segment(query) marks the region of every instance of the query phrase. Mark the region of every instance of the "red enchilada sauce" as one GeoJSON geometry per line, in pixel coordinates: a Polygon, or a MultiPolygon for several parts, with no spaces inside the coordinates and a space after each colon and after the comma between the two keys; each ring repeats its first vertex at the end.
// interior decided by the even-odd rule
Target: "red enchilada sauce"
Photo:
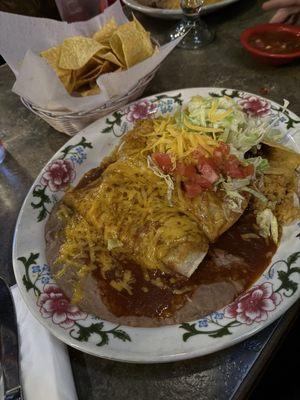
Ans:
{"type": "MultiPolygon", "coordinates": [[[[236,289],[232,296],[223,306],[234,300],[239,294],[247,289],[263,272],[270,263],[272,257],[276,250],[276,246],[271,239],[265,239],[259,236],[253,213],[246,212],[239,220],[212,245],[205,259],[189,279],[179,275],[174,276],[158,270],[149,271],[146,281],[140,268],[132,263],[118,261],[119,267],[111,271],[106,280],[98,273],[97,280],[103,296],[103,300],[110,311],[117,316],[144,316],[152,318],[166,318],[170,317],[187,302],[194,292],[218,283],[236,284],[236,289]],[[108,283],[113,279],[118,279],[122,274],[124,270],[130,270],[135,281],[131,286],[132,295],[125,290],[117,291],[108,283]],[[159,285],[152,284],[154,279],[159,285]],[[177,294],[173,294],[175,289],[177,294]]],[[[210,308],[210,304],[214,303],[213,299],[207,299],[207,304],[203,304],[203,315],[216,310],[210,308]]]]}
{"type": "Polygon", "coordinates": [[[254,48],[258,49],[268,53],[281,54],[287,54],[296,52],[300,51],[300,32],[297,34],[293,34],[289,32],[283,31],[276,31],[274,32],[263,32],[254,34],[250,37],[249,42],[254,48]]]}

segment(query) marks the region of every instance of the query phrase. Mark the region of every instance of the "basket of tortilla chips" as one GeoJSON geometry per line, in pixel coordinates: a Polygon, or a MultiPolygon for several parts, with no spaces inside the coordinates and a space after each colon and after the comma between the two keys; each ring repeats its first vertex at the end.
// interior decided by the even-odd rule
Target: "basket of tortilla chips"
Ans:
{"type": "MultiPolygon", "coordinates": [[[[40,56],[45,59],[55,72],[61,83],[71,96],[80,97],[98,95],[101,91],[101,86],[96,80],[103,74],[126,70],[148,58],[158,51],[158,44],[152,39],[150,35],[136,19],[118,26],[113,18],[98,31],[94,33],[92,37],[76,36],[66,38],[62,43],[41,52],[40,56]]],[[[75,112],[51,111],[34,104],[21,96],[22,103],[29,109],[42,118],[58,131],[73,135],[97,119],[109,113],[134,100],[140,96],[149,82],[153,78],[157,68],[156,68],[137,82],[136,86],[123,96],[116,96],[100,106],[87,111],[75,112]]]]}
{"type": "Polygon", "coordinates": [[[58,112],[49,111],[34,105],[29,101],[21,97],[22,103],[31,111],[43,119],[56,130],[72,136],[79,132],[88,125],[100,118],[116,110],[140,97],[148,84],[154,76],[157,69],[139,81],[138,85],[124,96],[113,99],[98,108],[85,112],[75,112],[71,113],[56,111],[58,112]]]}

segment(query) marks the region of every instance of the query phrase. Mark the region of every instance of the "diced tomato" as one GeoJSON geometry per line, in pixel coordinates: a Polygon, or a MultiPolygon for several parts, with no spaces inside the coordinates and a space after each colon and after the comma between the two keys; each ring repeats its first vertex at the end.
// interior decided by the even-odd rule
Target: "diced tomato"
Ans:
{"type": "Polygon", "coordinates": [[[223,142],[220,142],[220,145],[214,149],[212,159],[214,166],[217,171],[222,171],[223,169],[223,165],[226,159],[226,156],[228,156],[230,151],[229,145],[223,142]]]}
{"type": "Polygon", "coordinates": [[[171,159],[169,155],[165,153],[156,152],[152,154],[152,158],[153,160],[161,170],[165,173],[169,173],[172,171],[173,167],[173,165],[171,159]]]}
{"type": "Polygon", "coordinates": [[[205,153],[201,147],[198,147],[197,149],[192,152],[194,153],[192,153],[194,158],[197,159],[200,157],[205,157],[205,153]]]}
{"type": "Polygon", "coordinates": [[[152,158],[163,171],[168,173],[171,172],[181,177],[182,177],[182,183],[187,196],[190,198],[194,198],[204,191],[212,187],[212,186],[219,178],[221,174],[232,178],[241,179],[250,176],[254,173],[254,169],[252,165],[243,165],[239,159],[235,155],[231,154],[229,145],[223,142],[220,142],[219,146],[214,149],[213,155],[209,157],[205,155],[201,148],[198,149],[193,152],[193,156],[197,164],[196,166],[191,164],[187,165],[181,162],[177,162],[175,170],[173,168],[171,160],[168,154],[162,153],[153,153],[152,158]]]}
{"type": "Polygon", "coordinates": [[[219,148],[215,148],[213,154],[213,158],[215,158],[221,161],[223,161],[223,153],[219,148]]]}
{"type": "Polygon", "coordinates": [[[183,183],[186,193],[189,198],[193,198],[197,196],[205,190],[210,188],[213,184],[203,176],[199,174],[196,173],[191,179],[186,182],[183,183]]]}
{"type": "Polygon", "coordinates": [[[223,156],[221,152],[217,152],[215,156],[215,152],[213,155],[209,160],[208,158],[208,163],[213,167],[215,171],[219,173],[222,172],[223,168],[223,165],[224,161],[223,156]]]}
{"type": "Polygon", "coordinates": [[[174,171],[175,174],[180,176],[184,176],[185,172],[186,165],[185,164],[181,162],[177,162],[176,165],[176,167],[174,171]]]}
{"type": "Polygon", "coordinates": [[[196,173],[197,172],[195,166],[191,165],[186,165],[182,163],[178,162],[176,165],[175,172],[177,175],[191,179],[196,173]]]}
{"type": "Polygon", "coordinates": [[[238,158],[234,155],[230,155],[227,160],[226,160],[224,165],[224,169],[227,175],[233,178],[241,179],[251,175],[254,173],[254,169],[252,165],[248,165],[246,166],[242,165],[238,158]]]}
{"type": "Polygon", "coordinates": [[[193,198],[199,195],[203,190],[203,188],[198,184],[197,183],[185,182],[184,185],[184,187],[186,194],[189,198],[193,198]]]}
{"type": "Polygon", "coordinates": [[[216,148],[221,152],[222,152],[223,155],[229,155],[230,151],[230,146],[224,142],[221,141],[218,147],[216,148]]]}
{"type": "Polygon", "coordinates": [[[212,184],[218,180],[219,176],[209,162],[205,162],[200,166],[198,166],[199,171],[207,181],[208,181],[212,184]]]}
{"type": "Polygon", "coordinates": [[[254,166],[252,164],[248,164],[250,165],[244,166],[243,172],[244,170],[244,175],[245,177],[250,176],[252,176],[254,173],[254,166]]]}
{"type": "Polygon", "coordinates": [[[197,167],[198,169],[202,167],[200,166],[204,163],[207,162],[208,158],[203,155],[199,154],[197,157],[197,167]]]}
{"type": "Polygon", "coordinates": [[[191,183],[194,183],[200,185],[202,189],[207,189],[211,187],[212,186],[212,182],[211,182],[203,176],[198,174],[196,174],[192,180],[191,183]]]}
{"type": "Polygon", "coordinates": [[[193,165],[187,165],[185,168],[184,176],[188,178],[193,178],[197,172],[195,166],[193,165]]]}
{"type": "Polygon", "coordinates": [[[224,164],[224,169],[227,175],[231,177],[232,178],[242,178],[244,177],[242,169],[239,161],[237,157],[233,155],[230,155],[224,164]]]}
{"type": "Polygon", "coordinates": [[[197,161],[198,166],[202,166],[201,165],[209,160],[208,156],[207,158],[204,152],[201,148],[199,148],[193,152],[193,156],[197,161]]]}

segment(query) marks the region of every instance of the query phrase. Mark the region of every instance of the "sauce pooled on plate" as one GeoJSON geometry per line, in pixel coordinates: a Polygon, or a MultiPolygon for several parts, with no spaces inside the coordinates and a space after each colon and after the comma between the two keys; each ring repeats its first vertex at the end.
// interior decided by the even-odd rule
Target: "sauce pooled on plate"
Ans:
{"type": "MultiPolygon", "coordinates": [[[[224,296],[223,290],[226,285],[236,284],[236,291],[231,295],[230,302],[254,283],[253,282],[260,276],[270,263],[272,257],[276,250],[276,244],[270,239],[266,239],[258,235],[258,228],[255,222],[255,216],[247,211],[239,220],[212,245],[205,259],[190,278],[179,275],[165,273],[159,270],[150,271],[146,281],[139,266],[119,260],[120,268],[112,271],[113,275],[105,279],[97,272],[97,279],[100,289],[103,294],[103,300],[110,311],[117,316],[146,316],[152,318],[166,318],[171,316],[186,303],[193,294],[196,289],[201,297],[201,289],[204,297],[203,309],[199,309],[199,317],[214,311],[215,299],[209,297],[209,287],[221,282],[219,296],[224,299],[224,307],[228,302],[228,294],[224,296]],[[114,275],[122,274],[122,270],[130,270],[134,280],[131,295],[123,290],[119,292],[113,289],[109,283],[109,281],[118,277],[114,275]]],[[[212,290],[211,295],[215,296],[216,292],[212,290]]]]}

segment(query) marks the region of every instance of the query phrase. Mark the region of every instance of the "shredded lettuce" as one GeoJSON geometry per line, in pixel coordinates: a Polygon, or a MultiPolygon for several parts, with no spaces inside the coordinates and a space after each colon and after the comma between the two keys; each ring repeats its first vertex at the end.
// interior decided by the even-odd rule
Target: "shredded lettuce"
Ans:
{"type": "MultiPolygon", "coordinates": [[[[276,117],[253,117],[244,112],[238,103],[229,97],[225,96],[221,97],[209,97],[195,96],[187,103],[187,108],[179,113],[175,117],[178,125],[187,129],[190,133],[212,135],[213,139],[227,143],[230,147],[230,154],[237,156],[240,161],[247,165],[251,164],[254,168],[255,174],[263,174],[269,167],[268,160],[258,156],[245,159],[245,154],[252,149],[259,149],[264,139],[271,139],[278,142],[282,139],[282,135],[279,130],[273,128],[276,124],[288,105],[286,100],[276,117]],[[193,129],[193,125],[209,128],[215,128],[210,132],[200,132],[193,129]]],[[[247,192],[254,196],[264,203],[267,203],[267,199],[262,193],[251,186],[254,177],[250,177],[243,179],[220,178],[215,184],[215,188],[219,187],[226,192],[226,208],[238,212],[241,210],[242,203],[244,199],[242,192],[247,192]]]]}
{"type": "Polygon", "coordinates": [[[261,156],[257,156],[259,157],[249,158],[244,161],[248,164],[252,164],[254,167],[256,172],[262,173],[266,171],[268,169],[269,165],[268,160],[261,157],[261,156]]]}
{"type": "Polygon", "coordinates": [[[242,212],[242,202],[244,201],[244,197],[237,191],[231,190],[227,190],[226,193],[226,205],[231,211],[239,213],[242,212]]]}
{"type": "MultiPolygon", "coordinates": [[[[238,153],[242,159],[244,154],[253,147],[258,145],[265,137],[279,142],[282,138],[280,131],[273,128],[274,124],[279,120],[280,116],[271,121],[271,117],[251,117],[246,114],[234,100],[226,96],[218,98],[212,97],[193,96],[189,102],[186,110],[182,112],[191,124],[204,127],[211,127],[221,129],[220,133],[214,134],[217,140],[226,142],[234,148],[234,153],[238,153]]],[[[286,101],[283,107],[287,107],[286,101]]]]}
{"type": "Polygon", "coordinates": [[[274,242],[278,244],[278,223],[276,218],[270,209],[265,209],[257,214],[256,221],[260,229],[260,233],[262,237],[267,237],[271,236],[274,242]]]}
{"type": "Polygon", "coordinates": [[[262,193],[252,188],[248,187],[245,187],[240,190],[248,192],[251,194],[256,197],[261,201],[264,203],[267,203],[268,200],[267,199],[262,193]]]}
{"type": "Polygon", "coordinates": [[[226,182],[224,179],[216,183],[219,183],[222,187],[226,194],[225,198],[226,200],[226,207],[230,209],[232,211],[237,213],[242,212],[242,203],[245,199],[243,195],[239,192],[240,189],[247,186],[250,182],[250,178],[240,179],[235,179],[227,178],[226,182]]]}
{"type": "Polygon", "coordinates": [[[264,203],[267,203],[267,198],[260,192],[248,186],[251,182],[250,178],[238,179],[234,179],[228,178],[227,181],[223,180],[218,182],[226,193],[226,201],[227,205],[232,211],[237,212],[243,211],[241,209],[242,202],[244,198],[240,192],[247,192],[258,198],[258,199],[264,203]]]}
{"type": "Polygon", "coordinates": [[[245,187],[250,184],[251,181],[250,178],[238,179],[227,178],[227,179],[228,180],[223,182],[223,186],[226,192],[229,191],[234,191],[239,190],[245,187]]]}

